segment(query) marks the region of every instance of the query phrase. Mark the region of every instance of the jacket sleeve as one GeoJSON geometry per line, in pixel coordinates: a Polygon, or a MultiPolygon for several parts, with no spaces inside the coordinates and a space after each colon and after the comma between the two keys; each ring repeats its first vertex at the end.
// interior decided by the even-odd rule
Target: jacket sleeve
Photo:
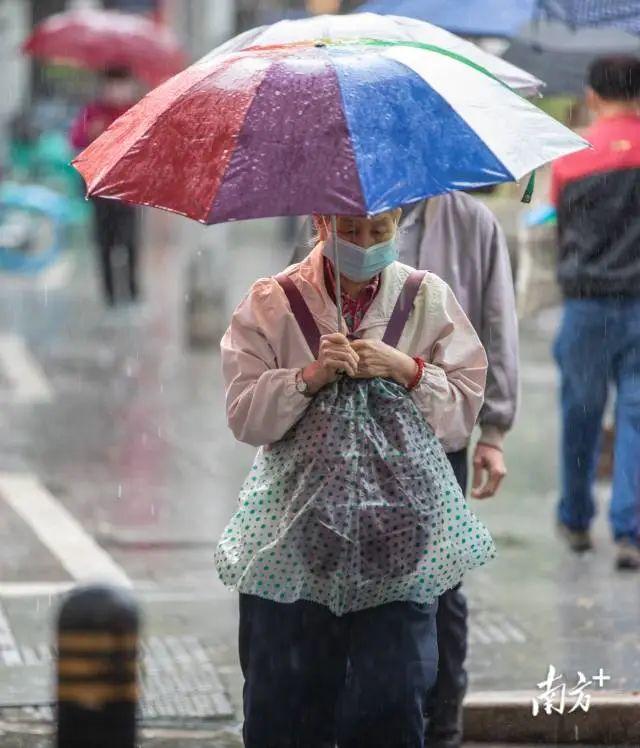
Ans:
{"type": "Polygon", "coordinates": [[[221,341],[222,368],[225,387],[227,421],[236,439],[254,446],[266,445],[279,440],[301,417],[311,400],[297,390],[295,384],[296,368],[281,368],[269,340],[269,330],[275,335],[282,324],[283,310],[277,309],[273,298],[279,291],[271,279],[256,282],[248,295],[235,310],[230,324],[221,341]]]}
{"type": "Polygon", "coordinates": [[[518,326],[512,272],[506,241],[502,230],[493,218],[487,233],[482,250],[485,272],[482,311],[482,323],[479,335],[488,357],[488,369],[484,403],[478,420],[483,431],[481,440],[500,446],[504,433],[512,427],[516,415],[519,385],[518,326]]]}
{"type": "Polygon", "coordinates": [[[454,451],[465,447],[472,432],[482,404],[487,368],[487,359],[482,345],[474,329],[447,284],[431,275],[430,287],[426,288],[428,315],[428,327],[437,329],[434,342],[420,354],[425,360],[425,373],[420,383],[412,392],[413,398],[447,451],[454,451]]]}

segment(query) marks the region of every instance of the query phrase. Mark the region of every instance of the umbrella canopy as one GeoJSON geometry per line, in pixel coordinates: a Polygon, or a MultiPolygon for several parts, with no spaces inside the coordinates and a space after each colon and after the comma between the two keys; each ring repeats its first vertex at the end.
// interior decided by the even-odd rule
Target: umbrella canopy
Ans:
{"type": "Polygon", "coordinates": [[[319,213],[360,215],[374,213],[440,193],[518,179],[545,162],[587,146],[584,141],[469,60],[440,49],[414,43],[301,43],[252,49],[204,59],[155,90],[128,111],[73,162],[86,180],[89,194],[169,209],[207,223],[250,218],[319,213]]]}
{"type": "Polygon", "coordinates": [[[634,34],[640,34],[640,2],[636,0],[538,0],[541,11],[549,18],[559,20],[572,27],[576,28],[593,26],[604,27],[615,27],[634,34]]]}
{"type": "Polygon", "coordinates": [[[455,33],[470,36],[513,37],[521,27],[532,19],[538,0],[457,0],[453,2],[449,0],[372,0],[359,7],[360,12],[367,12],[407,16],[437,25],[455,33]]]}
{"type": "Polygon", "coordinates": [[[546,81],[545,94],[550,95],[580,95],[584,89],[588,67],[597,56],[612,54],[640,54],[640,39],[615,28],[582,29],[572,30],[562,23],[541,21],[533,23],[522,29],[521,36],[512,41],[504,56],[506,60],[525,68],[546,81]]]}
{"type": "Polygon", "coordinates": [[[636,0],[454,0],[370,0],[358,8],[362,12],[398,14],[424,20],[465,36],[490,36],[510,38],[518,36],[522,28],[535,19],[547,19],[562,22],[571,28],[594,27],[616,27],[635,34],[640,34],[640,2],[636,0]]]}
{"type": "Polygon", "coordinates": [[[188,62],[173,34],[166,28],[142,16],[112,11],[82,9],[65,12],[51,16],[36,26],[32,34],[23,45],[23,52],[40,59],[98,70],[116,66],[129,68],[133,74],[152,85],[156,85],[183,69],[188,62]]]}
{"type": "Polygon", "coordinates": [[[485,68],[512,88],[525,95],[534,95],[544,86],[541,80],[501,59],[482,50],[474,44],[430,23],[397,15],[380,15],[373,13],[358,13],[349,15],[324,15],[295,20],[283,20],[273,24],[252,29],[233,38],[216,49],[210,56],[224,54],[258,45],[265,46],[312,40],[357,40],[361,38],[389,41],[407,41],[434,45],[464,57],[485,68]]]}

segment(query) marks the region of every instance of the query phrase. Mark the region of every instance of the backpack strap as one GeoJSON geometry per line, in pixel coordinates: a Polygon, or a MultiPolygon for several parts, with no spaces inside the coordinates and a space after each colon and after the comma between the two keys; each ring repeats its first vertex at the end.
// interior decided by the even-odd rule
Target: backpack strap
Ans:
{"type": "Polygon", "coordinates": [[[426,274],[425,270],[413,270],[407,278],[400,293],[388,324],[383,338],[383,342],[395,348],[399,341],[407,321],[412,311],[414,302],[422,282],[426,274]]]}
{"type": "Polygon", "coordinates": [[[274,277],[282,288],[288,300],[292,312],[301,330],[312,353],[315,359],[318,357],[320,344],[320,332],[312,314],[300,291],[287,274],[278,274],[274,277]]]}

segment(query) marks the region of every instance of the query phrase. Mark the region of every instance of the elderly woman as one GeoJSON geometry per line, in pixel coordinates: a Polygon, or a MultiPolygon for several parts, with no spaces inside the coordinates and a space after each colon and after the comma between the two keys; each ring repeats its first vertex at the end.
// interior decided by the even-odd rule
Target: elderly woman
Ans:
{"type": "Polygon", "coordinates": [[[423,709],[438,670],[435,617],[438,595],[457,584],[466,570],[486,562],[495,552],[488,531],[467,508],[441,446],[454,451],[466,444],[483,400],[487,358],[477,336],[447,285],[435,276],[398,263],[395,241],[400,209],[369,217],[337,217],[336,226],[344,329],[336,333],[336,285],[328,217],[315,216],[319,240],[308,258],[276,277],[257,281],[237,308],[221,344],[229,425],[238,440],[261,447],[240,495],[240,506],[220,540],[216,559],[221,579],[240,592],[240,657],[244,678],[245,746],[314,746],[421,747],[424,743],[423,709]]]}

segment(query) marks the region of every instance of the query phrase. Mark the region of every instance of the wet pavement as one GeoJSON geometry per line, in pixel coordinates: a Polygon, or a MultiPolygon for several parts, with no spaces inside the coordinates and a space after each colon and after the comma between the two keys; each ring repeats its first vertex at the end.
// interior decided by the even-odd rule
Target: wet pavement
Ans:
{"type": "MultiPolygon", "coordinates": [[[[144,645],[151,673],[146,684],[144,719],[153,745],[240,745],[237,729],[240,718],[241,679],[236,658],[236,600],[216,579],[212,555],[218,535],[233,511],[238,490],[252,459],[254,449],[236,443],[226,427],[217,350],[190,351],[185,344],[184,297],[189,245],[205,236],[211,244],[229,239],[234,251],[217,269],[229,273],[227,315],[254,278],[282,269],[288,252],[275,241],[270,221],[237,225],[218,233],[164,217],[148,224],[145,264],[146,302],[139,307],[106,312],[99,301],[89,240],[79,234],[65,266],[35,280],[0,279],[0,721],[30,721],[30,731],[45,730],[51,694],[52,622],[61,592],[78,580],[101,577],[130,582],[140,599],[145,619],[144,645]],[[182,738],[157,731],[181,728],[207,731],[182,738]],[[32,705],[46,709],[30,711],[14,707],[32,705]]],[[[640,689],[639,575],[616,573],[606,520],[607,486],[599,487],[600,512],[595,527],[596,551],[578,557],[568,552],[555,535],[557,413],[555,371],[548,352],[558,313],[550,312],[522,326],[523,391],[519,422],[507,443],[508,479],[498,499],[471,504],[491,529],[500,552],[497,559],[465,580],[471,614],[469,665],[471,692],[534,691],[552,663],[572,688],[581,671],[588,679],[602,671],[611,678],[602,682],[606,691],[640,689]]],[[[2,738],[2,746],[38,746],[38,735],[12,737],[10,726],[2,738]]]]}

